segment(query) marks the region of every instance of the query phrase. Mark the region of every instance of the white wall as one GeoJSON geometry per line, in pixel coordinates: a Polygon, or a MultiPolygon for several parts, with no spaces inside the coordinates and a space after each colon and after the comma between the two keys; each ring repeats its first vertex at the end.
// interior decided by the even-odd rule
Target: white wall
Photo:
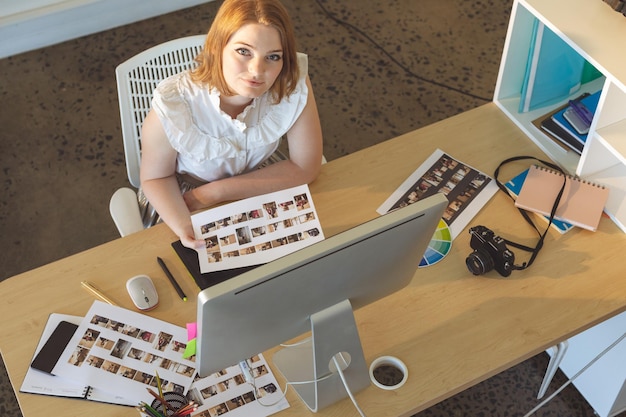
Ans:
{"type": "Polygon", "coordinates": [[[214,0],[0,0],[0,59],[13,55],[51,45],[163,14],[208,2],[214,0]]]}

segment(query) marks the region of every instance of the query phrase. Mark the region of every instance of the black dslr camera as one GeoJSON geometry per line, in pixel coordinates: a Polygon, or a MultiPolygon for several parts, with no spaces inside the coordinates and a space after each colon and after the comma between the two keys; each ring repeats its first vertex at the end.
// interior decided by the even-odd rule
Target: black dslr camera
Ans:
{"type": "Polygon", "coordinates": [[[507,277],[511,274],[514,264],[514,254],[506,246],[504,239],[494,234],[495,233],[483,225],[470,228],[469,232],[471,236],[470,247],[475,250],[466,257],[466,264],[470,272],[476,275],[482,275],[494,269],[502,276],[507,277]]]}

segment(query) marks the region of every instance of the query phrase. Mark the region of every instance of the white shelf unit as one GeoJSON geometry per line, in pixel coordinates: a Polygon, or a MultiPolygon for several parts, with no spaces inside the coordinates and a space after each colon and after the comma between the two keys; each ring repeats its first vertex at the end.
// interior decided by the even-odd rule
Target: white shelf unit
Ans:
{"type": "MultiPolygon", "coordinates": [[[[564,169],[585,179],[603,184],[610,188],[609,198],[604,210],[622,231],[626,233],[626,56],[623,45],[626,38],[626,18],[613,10],[601,0],[515,0],[513,6],[493,100],[504,113],[524,131],[550,158],[564,169]],[[603,76],[582,86],[580,90],[556,104],[524,113],[519,112],[520,96],[530,48],[534,23],[537,19],[562,39],[600,72],[603,76]],[[584,92],[594,92],[602,89],[599,102],[582,155],[565,150],[533,125],[533,121],[584,92]]],[[[612,416],[626,409],[626,363],[624,359],[626,340],[573,382],[600,417],[612,416]]],[[[568,340],[568,348],[559,366],[569,378],[584,366],[611,341],[623,334],[626,324],[626,312],[575,336],[568,340]]]]}
{"type": "Polygon", "coordinates": [[[554,161],[567,171],[588,180],[604,184],[610,188],[609,199],[604,210],[622,231],[626,233],[626,55],[623,50],[626,37],[626,18],[613,10],[601,0],[515,0],[512,11],[493,101],[554,161]],[[524,113],[519,113],[520,94],[530,47],[533,25],[536,18],[542,22],[596,68],[603,76],[582,86],[580,91],[556,104],[524,113]],[[555,143],[531,123],[535,119],[584,92],[593,92],[602,89],[602,93],[582,155],[564,149],[555,143]]]}
{"type": "MultiPolygon", "coordinates": [[[[626,411],[626,340],[623,340],[587,369],[574,381],[574,385],[592,407],[599,417],[612,417],[626,411]]],[[[569,339],[568,348],[559,366],[563,372],[568,378],[572,378],[587,364],[624,334],[626,327],[626,313],[622,313],[603,322],[584,332],[569,339]]]]}

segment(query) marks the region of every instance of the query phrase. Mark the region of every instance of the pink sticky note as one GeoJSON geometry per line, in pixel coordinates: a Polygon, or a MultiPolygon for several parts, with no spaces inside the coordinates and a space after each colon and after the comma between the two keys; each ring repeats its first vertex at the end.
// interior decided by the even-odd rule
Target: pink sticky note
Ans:
{"type": "Polygon", "coordinates": [[[196,339],[197,335],[197,323],[187,323],[186,325],[188,336],[188,340],[191,340],[196,339]]]}

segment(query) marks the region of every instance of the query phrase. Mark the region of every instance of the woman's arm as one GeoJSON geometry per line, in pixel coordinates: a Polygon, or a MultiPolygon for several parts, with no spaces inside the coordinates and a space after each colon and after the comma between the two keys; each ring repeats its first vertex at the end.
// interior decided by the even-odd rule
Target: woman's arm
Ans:
{"type": "Polygon", "coordinates": [[[319,174],[323,154],[322,133],[318,112],[311,84],[308,76],[306,81],[309,91],[306,105],[298,119],[287,134],[290,158],[267,166],[244,174],[212,182],[185,193],[184,198],[188,208],[192,212],[202,208],[209,207],[222,202],[242,199],[312,182],[319,174]]]}
{"type": "Polygon", "coordinates": [[[140,170],[141,185],[144,193],[164,221],[180,239],[184,246],[192,248],[203,247],[204,241],[195,239],[191,222],[190,213],[181,193],[175,173],[177,153],[170,145],[157,114],[152,109],[146,118],[142,127],[142,154],[140,170]]]}

